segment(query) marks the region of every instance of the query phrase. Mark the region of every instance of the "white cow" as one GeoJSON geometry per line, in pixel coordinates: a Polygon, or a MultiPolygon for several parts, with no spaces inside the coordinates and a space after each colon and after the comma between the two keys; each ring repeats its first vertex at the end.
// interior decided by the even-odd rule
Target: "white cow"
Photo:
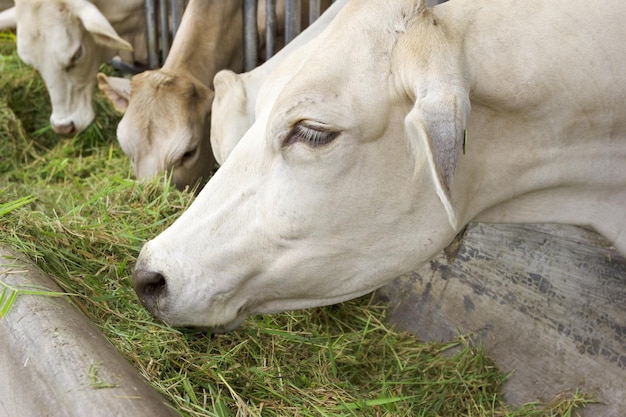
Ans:
{"type": "Polygon", "coordinates": [[[267,77],[287,56],[320,34],[349,0],[336,0],[319,18],[269,60],[253,70],[243,74],[239,74],[227,69],[218,72],[213,80],[215,92],[212,108],[211,128],[210,135],[211,147],[217,163],[221,165],[245,133],[252,125],[255,119],[255,109],[257,101],[257,95],[267,77]]]}
{"type": "Polygon", "coordinates": [[[452,0],[429,10],[420,0],[354,0],[343,9],[323,33],[287,58],[270,76],[255,122],[187,211],[173,225],[143,247],[134,272],[135,289],[146,306],[166,323],[176,326],[210,326],[228,330],[236,327],[246,316],[335,303],[365,294],[432,259],[470,221],[505,223],[554,222],[591,227],[609,239],[621,253],[626,253],[626,50],[620,44],[626,37],[622,18],[626,5],[622,0],[608,0],[599,7],[584,0],[523,2],[512,0],[452,0]]]}
{"type": "MultiPolygon", "coordinates": [[[[145,16],[143,0],[121,1],[95,0],[91,2],[84,0],[17,0],[15,4],[15,14],[17,25],[17,51],[22,60],[36,68],[40,73],[47,87],[52,105],[51,125],[56,133],[63,135],[72,135],[86,128],[94,118],[92,99],[98,68],[100,64],[109,60],[120,51],[132,51],[132,43],[145,39],[145,16]]],[[[124,58],[129,61],[145,59],[145,52],[132,59],[129,54],[123,54],[124,58]]]]}
{"type": "MultiPolygon", "coordinates": [[[[626,3],[610,0],[598,7],[585,1],[454,0],[429,10],[418,0],[354,0],[343,9],[324,32],[288,57],[269,77],[258,99],[256,121],[194,202],[173,225],[142,248],[134,274],[135,289],[147,308],[169,325],[213,326],[224,331],[235,327],[247,316],[339,302],[368,292],[421,265],[434,281],[428,264],[469,221],[507,223],[544,222],[569,223],[595,229],[609,239],[622,254],[626,254],[626,51],[621,45],[626,29],[621,20],[626,3]]],[[[617,350],[596,354],[583,346],[606,346],[591,329],[591,340],[575,341],[568,329],[550,329],[555,338],[550,357],[560,354],[581,365],[556,372],[553,365],[525,373],[530,392],[548,392],[567,381],[599,396],[595,416],[621,417],[625,408],[623,318],[617,305],[605,313],[587,286],[571,298],[580,300],[581,310],[606,328],[612,325],[617,350]]],[[[462,308],[472,308],[471,301],[440,289],[461,285],[456,282],[435,282],[417,301],[431,312],[439,294],[458,300],[462,308]]],[[[508,324],[530,337],[546,328],[539,322],[508,324]]],[[[506,280],[479,276],[465,283],[470,292],[489,278],[501,284],[506,298],[506,280]]],[[[508,369],[537,365],[542,362],[523,363],[513,354],[508,369]]],[[[533,309],[526,315],[510,310],[510,317],[532,318],[533,309]]],[[[568,282],[567,271],[548,281],[568,282]]],[[[497,333],[492,335],[504,347],[515,339],[499,339],[497,333]]],[[[610,282],[623,283],[618,275],[610,282]]]]}

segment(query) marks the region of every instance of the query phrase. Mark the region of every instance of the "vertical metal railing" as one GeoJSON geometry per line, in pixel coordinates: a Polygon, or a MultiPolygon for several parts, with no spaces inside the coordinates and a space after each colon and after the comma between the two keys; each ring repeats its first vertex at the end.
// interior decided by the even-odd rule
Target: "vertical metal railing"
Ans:
{"type": "Polygon", "coordinates": [[[276,41],[277,31],[277,25],[276,4],[276,0],[266,0],[266,16],[265,53],[265,60],[270,59],[277,51],[276,41]]]}
{"type": "Polygon", "coordinates": [[[177,32],[180,26],[180,22],[181,22],[184,11],[185,10],[187,1],[173,0],[171,6],[171,10],[172,26],[171,30],[172,34],[172,40],[177,32]]]}
{"type": "Polygon", "coordinates": [[[172,40],[180,25],[183,13],[188,0],[145,0],[147,53],[148,57],[148,66],[153,69],[162,66],[169,52],[172,40]]]}
{"type": "MultiPolygon", "coordinates": [[[[146,36],[148,52],[148,66],[153,69],[162,66],[167,57],[173,39],[179,27],[188,0],[145,0],[146,24],[146,36]]],[[[265,2],[266,17],[265,22],[266,26],[264,60],[271,58],[277,51],[277,44],[278,26],[276,6],[276,0],[215,0],[219,1],[242,1],[243,7],[244,71],[250,71],[259,64],[259,44],[257,18],[259,7],[259,2],[265,2]]],[[[302,0],[285,0],[284,44],[291,41],[304,29],[301,25],[302,0]]],[[[321,15],[321,0],[308,0],[309,25],[321,15]]],[[[428,5],[433,5],[445,2],[447,0],[427,0],[428,5]]]]}
{"type": "Polygon", "coordinates": [[[170,48],[170,44],[171,34],[170,36],[171,29],[169,26],[169,10],[168,6],[167,1],[163,0],[159,0],[159,22],[160,42],[161,58],[160,63],[162,65],[166,58],[170,48]]]}
{"type": "Polygon", "coordinates": [[[301,0],[285,0],[285,44],[291,42],[301,31],[301,0]]]}
{"type": "Polygon", "coordinates": [[[258,4],[257,0],[243,0],[243,28],[244,34],[243,38],[244,56],[244,71],[249,71],[258,65],[258,35],[257,22],[258,4]]]}
{"type": "Polygon", "coordinates": [[[309,21],[308,23],[309,25],[319,18],[319,17],[321,13],[321,1],[319,0],[309,0],[309,21]]]}
{"type": "MultiPolygon", "coordinates": [[[[250,71],[259,64],[258,53],[259,46],[258,41],[258,31],[256,15],[259,9],[259,2],[264,2],[266,14],[265,19],[266,30],[265,37],[265,49],[263,57],[265,61],[270,58],[276,53],[278,48],[276,40],[278,33],[278,24],[277,17],[276,0],[242,0],[244,3],[243,13],[244,29],[244,71],[250,71]]],[[[303,29],[301,21],[302,7],[303,7],[302,0],[284,0],[285,6],[284,35],[284,42],[285,44],[293,40],[303,29]]],[[[309,24],[316,20],[321,14],[321,0],[308,0],[308,4],[309,24]]]]}
{"type": "Polygon", "coordinates": [[[157,32],[158,28],[156,19],[157,17],[156,0],[145,0],[146,26],[146,37],[148,61],[148,68],[156,68],[159,66],[158,51],[159,50],[157,32]]]}

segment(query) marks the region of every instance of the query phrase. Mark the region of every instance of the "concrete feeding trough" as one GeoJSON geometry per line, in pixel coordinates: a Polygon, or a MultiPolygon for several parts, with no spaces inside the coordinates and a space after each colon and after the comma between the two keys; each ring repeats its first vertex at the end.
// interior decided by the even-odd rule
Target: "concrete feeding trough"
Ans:
{"type": "MultiPolygon", "coordinates": [[[[72,304],[66,296],[29,295],[25,293],[18,295],[4,316],[0,317],[0,350],[2,354],[0,369],[3,381],[0,385],[0,416],[12,417],[23,416],[44,416],[48,417],[75,416],[106,417],[123,416],[146,417],[178,415],[160,394],[150,387],[139,373],[114,347],[102,334],[97,327],[72,304]]],[[[34,265],[7,248],[0,246],[0,280],[4,285],[0,291],[7,286],[20,290],[35,289],[39,292],[61,293],[61,289],[46,275],[34,265]]],[[[5,305],[11,291],[5,290],[5,305]]]]}

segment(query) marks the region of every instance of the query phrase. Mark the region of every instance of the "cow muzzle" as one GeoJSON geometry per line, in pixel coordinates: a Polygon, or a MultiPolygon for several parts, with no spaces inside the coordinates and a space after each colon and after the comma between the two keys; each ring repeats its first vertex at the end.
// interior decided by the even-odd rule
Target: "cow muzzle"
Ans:
{"type": "Polygon", "coordinates": [[[61,136],[72,136],[76,134],[77,130],[73,122],[70,121],[69,123],[60,124],[56,124],[53,122],[51,122],[52,129],[53,129],[55,133],[61,136]]]}

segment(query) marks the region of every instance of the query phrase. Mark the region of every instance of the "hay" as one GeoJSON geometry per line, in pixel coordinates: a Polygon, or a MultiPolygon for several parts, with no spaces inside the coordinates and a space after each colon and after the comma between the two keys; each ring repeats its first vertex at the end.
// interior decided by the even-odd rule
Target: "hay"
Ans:
{"type": "MultiPolygon", "coordinates": [[[[516,416],[569,415],[588,400],[577,393],[565,395],[546,406],[532,403],[520,409],[511,409],[502,402],[500,390],[505,378],[481,349],[469,345],[461,338],[453,344],[421,343],[410,335],[392,330],[384,323],[385,309],[365,297],[339,305],[248,319],[236,332],[224,335],[208,335],[192,330],[173,329],[156,322],[140,305],[131,285],[132,267],[143,242],[163,230],[192,202],[192,195],[174,190],[163,177],[140,183],[133,180],[129,164],[114,139],[119,116],[98,96],[96,123],[76,138],[58,139],[48,127],[49,103],[43,83],[33,70],[20,63],[14,51],[12,35],[0,37],[0,156],[0,239],[34,260],[41,269],[50,274],[89,318],[93,320],[112,343],[184,416],[516,416]]],[[[5,291],[4,314],[9,314],[8,297],[18,293],[5,291]]]]}

